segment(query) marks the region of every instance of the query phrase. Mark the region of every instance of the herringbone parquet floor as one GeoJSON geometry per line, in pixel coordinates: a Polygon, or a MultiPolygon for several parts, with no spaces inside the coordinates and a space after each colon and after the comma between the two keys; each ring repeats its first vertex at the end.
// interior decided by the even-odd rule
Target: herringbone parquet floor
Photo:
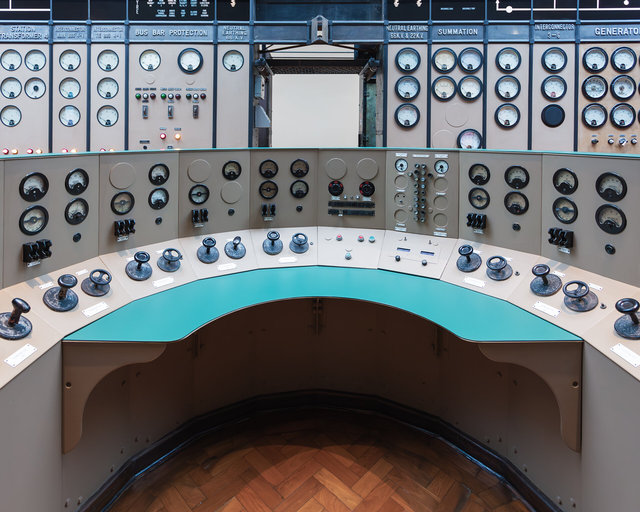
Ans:
{"type": "Polygon", "coordinates": [[[111,508],[111,512],[411,512],[527,512],[531,510],[518,500],[506,484],[441,441],[397,423],[366,415],[315,412],[286,416],[272,415],[248,422],[200,440],[134,483],[111,508]]]}

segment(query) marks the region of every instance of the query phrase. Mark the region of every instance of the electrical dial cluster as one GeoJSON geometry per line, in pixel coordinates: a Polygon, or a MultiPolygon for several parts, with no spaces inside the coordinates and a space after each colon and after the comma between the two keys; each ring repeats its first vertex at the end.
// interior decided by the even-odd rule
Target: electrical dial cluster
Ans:
{"type": "Polygon", "coordinates": [[[420,82],[412,75],[419,67],[421,63],[421,58],[419,52],[414,48],[407,47],[399,50],[396,56],[396,66],[403,75],[397,81],[395,85],[395,94],[404,102],[397,107],[395,114],[395,120],[397,124],[403,128],[407,129],[415,127],[418,123],[420,119],[420,111],[416,105],[412,103],[418,96],[420,92],[420,82]]]}
{"type": "MultiPolygon", "coordinates": [[[[530,179],[529,172],[523,166],[517,165],[511,165],[503,173],[504,181],[511,190],[504,196],[503,201],[506,211],[517,216],[525,214],[529,208],[529,199],[522,190],[529,184],[530,179]]],[[[478,163],[471,166],[468,171],[468,177],[475,186],[468,192],[468,200],[471,206],[478,210],[484,210],[489,206],[491,199],[490,194],[484,186],[489,182],[492,176],[491,171],[485,164],[478,163]]]]}
{"type": "Polygon", "coordinates": [[[520,121],[521,117],[519,108],[513,103],[520,94],[521,90],[521,85],[519,79],[512,74],[521,67],[522,57],[517,49],[510,47],[505,47],[500,50],[496,57],[496,67],[502,75],[497,80],[495,86],[495,93],[502,103],[496,109],[494,115],[496,124],[502,128],[508,129],[516,126],[520,121]]]}
{"type": "Polygon", "coordinates": [[[548,128],[555,128],[563,124],[565,120],[566,114],[562,106],[556,103],[561,99],[565,97],[568,88],[566,78],[570,70],[567,69],[568,58],[565,50],[559,47],[550,47],[542,55],[541,60],[541,64],[545,74],[541,84],[541,92],[546,104],[542,109],[541,114],[541,120],[548,128]]]}

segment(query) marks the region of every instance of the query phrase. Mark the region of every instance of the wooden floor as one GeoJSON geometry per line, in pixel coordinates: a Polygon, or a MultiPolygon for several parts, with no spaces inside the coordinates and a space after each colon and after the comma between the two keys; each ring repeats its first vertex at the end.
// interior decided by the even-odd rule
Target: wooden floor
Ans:
{"type": "Polygon", "coordinates": [[[526,512],[531,510],[515,497],[513,491],[503,482],[441,441],[397,423],[366,415],[315,412],[292,416],[272,415],[248,422],[201,439],[141,478],[115,502],[110,512],[324,512],[410,512],[526,512]]]}

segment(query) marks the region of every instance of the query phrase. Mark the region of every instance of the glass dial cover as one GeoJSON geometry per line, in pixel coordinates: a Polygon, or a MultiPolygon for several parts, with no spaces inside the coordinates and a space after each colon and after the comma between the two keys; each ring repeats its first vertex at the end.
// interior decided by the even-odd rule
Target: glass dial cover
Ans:
{"type": "Polygon", "coordinates": [[[64,126],[71,127],[75,126],[79,122],[80,118],[80,112],[76,107],[71,105],[67,105],[62,108],[59,113],[59,120],[64,126]]]}
{"type": "Polygon", "coordinates": [[[150,182],[155,185],[158,186],[165,184],[169,180],[170,172],[167,164],[159,163],[152,166],[149,170],[148,177],[150,182]]]}
{"type": "Polygon", "coordinates": [[[410,128],[414,126],[418,123],[420,116],[419,110],[414,105],[410,104],[402,104],[396,109],[395,113],[395,117],[397,124],[405,128],[410,128]]]}
{"type": "Polygon", "coordinates": [[[67,71],[72,71],[76,70],[80,66],[81,60],[80,55],[74,50],[68,50],[63,51],[60,55],[59,60],[60,67],[64,70],[67,71]]]}
{"type": "Polygon", "coordinates": [[[106,77],[99,81],[97,85],[97,91],[100,96],[105,99],[110,99],[115,97],[119,91],[119,87],[117,81],[110,77],[106,77]]]}
{"type": "Polygon", "coordinates": [[[451,99],[455,96],[456,90],[456,86],[455,81],[451,78],[447,76],[442,76],[434,80],[432,88],[434,96],[438,99],[442,101],[447,101],[451,99]]]}
{"type": "Polygon", "coordinates": [[[229,161],[224,164],[222,170],[222,174],[225,179],[229,180],[233,180],[237,179],[240,175],[242,171],[241,166],[238,161],[229,161]]]}
{"type": "Polygon", "coordinates": [[[634,94],[636,89],[636,85],[634,79],[627,75],[620,75],[615,78],[611,83],[611,93],[616,99],[624,101],[630,99],[634,94]]]}
{"type": "Polygon", "coordinates": [[[49,183],[47,177],[43,174],[39,172],[35,172],[29,174],[22,179],[19,188],[20,195],[25,201],[34,202],[40,200],[46,195],[49,187],[49,183]]]}
{"type": "Polygon", "coordinates": [[[309,171],[309,165],[307,161],[303,159],[297,159],[290,165],[290,170],[292,175],[298,178],[301,178],[307,175],[309,171]]]}
{"type": "Polygon", "coordinates": [[[148,199],[148,203],[151,208],[157,210],[163,209],[167,205],[169,201],[169,195],[168,191],[164,188],[156,188],[149,193],[148,199]]]}
{"type": "Polygon", "coordinates": [[[576,204],[568,198],[564,197],[560,197],[555,200],[552,206],[554,217],[559,221],[565,224],[569,224],[574,222],[577,218],[578,214],[578,210],[576,204]]]}
{"type": "Polygon", "coordinates": [[[43,231],[46,227],[48,223],[49,217],[48,211],[43,206],[35,205],[25,210],[22,214],[19,220],[19,227],[22,233],[29,235],[34,235],[43,231]]]}
{"type": "Polygon", "coordinates": [[[480,69],[483,63],[483,56],[479,49],[473,48],[464,48],[460,53],[458,59],[458,63],[461,69],[469,73],[473,73],[480,69]]]}
{"type": "Polygon", "coordinates": [[[501,99],[509,101],[515,98],[519,95],[521,88],[519,80],[513,76],[502,76],[496,83],[496,93],[501,99]]]}
{"type": "Polygon", "coordinates": [[[28,69],[32,71],[37,71],[41,70],[45,67],[46,63],[46,58],[43,52],[39,50],[35,49],[28,52],[25,56],[25,64],[28,69]]]}
{"type": "Polygon", "coordinates": [[[291,184],[290,191],[293,196],[299,199],[304,198],[308,194],[309,190],[309,185],[305,181],[301,180],[296,180],[291,184]]]}
{"type": "Polygon", "coordinates": [[[116,124],[118,120],[119,116],[118,112],[116,108],[112,106],[107,105],[100,108],[97,113],[97,119],[100,125],[106,127],[110,127],[116,124]]]}
{"type": "Polygon", "coordinates": [[[515,71],[520,66],[521,62],[521,54],[514,48],[508,47],[500,50],[496,57],[496,63],[499,69],[504,72],[509,73],[515,71]]]}
{"type": "Polygon", "coordinates": [[[586,78],[583,82],[582,87],[582,91],[584,96],[591,100],[597,100],[601,99],[606,95],[608,88],[607,81],[602,77],[598,75],[594,75],[586,78]]]}
{"type": "Polygon", "coordinates": [[[490,171],[488,167],[483,164],[478,163],[471,166],[469,170],[469,177],[472,182],[477,185],[485,185],[489,181],[490,177],[490,171]]]}
{"type": "Polygon", "coordinates": [[[108,49],[103,51],[98,55],[97,60],[98,66],[104,71],[108,72],[116,69],[119,63],[119,58],[116,52],[112,50],[108,49]]]}
{"type": "Polygon", "coordinates": [[[262,198],[267,199],[273,199],[277,195],[278,191],[278,187],[276,183],[270,180],[266,180],[259,185],[259,193],[262,198]]]}
{"type": "Polygon", "coordinates": [[[413,48],[404,48],[399,50],[396,56],[395,62],[398,69],[405,72],[411,72],[415,70],[419,66],[420,62],[420,56],[417,50],[413,48]]]}
{"type": "Polygon", "coordinates": [[[228,50],[223,57],[223,66],[229,71],[235,72],[239,70],[243,67],[244,61],[243,54],[236,50],[228,50]]]}
{"type": "Polygon", "coordinates": [[[504,177],[506,183],[511,187],[515,189],[521,189],[525,188],[528,184],[530,179],[528,171],[524,167],[520,166],[509,166],[505,172],[504,177]]]}
{"type": "Polygon", "coordinates": [[[89,181],[89,177],[87,172],[83,169],[78,168],[68,173],[65,179],[65,187],[68,193],[74,195],[78,195],[84,192],[88,187],[89,181]]]}
{"type": "Polygon", "coordinates": [[[189,198],[192,203],[197,205],[202,204],[208,200],[210,193],[209,189],[206,185],[199,184],[192,187],[189,192],[189,198]]]}
{"type": "Polygon", "coordinates": [[[435,162],[434,166],[434,170],[439,174],[445,174],[449,169],[449,165],[447,161],[443,160],[439,160],[435,162]]]}
{"type": "Polygon", "coordinates": [[[555,101],[561,99],[566,93],[567,85],[564,79],[560,76],[552,75],[543,80],[541,89],[543,94],[547,99],[555,101]]]}
{"type": "Polygon", "coordinates": [[[481,188],[475,187],[470,190],[468,196],[469,203],[475,208],[480,210],[484,209],[488,206],[490,202],[490,198],[489,193],[485,190],[481,188]]]}
{"type": "Polygon", "coordinates": [[[621,200],[626,196],[627,190],[627,186],[626,181],[621,177],[611,172],[607,172],[600,175],[596,181],[596,190],[599,196],[603,199],[610,202],[616,202],[621,200]]]}
{"type": "Polygon", "coordinates": [[[635,52],[631,48],[627,47],[620,47],[615,50],[612,55],[611,59],[612,67],[617,71],[621,73],[625,73],[634,68],[637,60],[635,52]]]}
{"type": "Polygon", "coordinates": [[[415,98],[419,94],[420,90],[420,86],[419,82],[415,77],[411,76],[404,76],[397,80],[395,87],[395,91],[398,97],[405,100],[411,100],[415,98]]]}
{"type": "Polygon", "coordinates": [[[38,99],[45,95],[46,90],[46,86],[43,80],[39,78],[31,78],[26,82],[25,87],[25,92],[28,97],[32,99],[38,99]]]}
{"type": "Polygon", "coordinates": [[[592,47],[585,52],[583,56],[583,65],[585,69],[591,72],[599,72],[603,70],[606,66],[608,62],[608,57],[606,53],[602,48],[596,47],[592,47]]]}
{"type": "Polygon", "coordinates": [[[9,77],[4,79],[0,85],[0,90],[2,94],[5,98],[12,99],[18,97],[22,91],[22,85],[18,79],[11,77],[9,77]]]}
{"type": "Polygon", "coordinates": [[[626,227],[626,217],[623,211],[615,205],[604,204],[598,208],[595,215],[597,224],[604,232],[611,234],[620,234],[626,227]]]}
{"type": "Polygon", "coordinates": [[[5,51],[4,51],[0,57],[0,63],[5,70],[11,71],[15,70],[19,68],[22,62],[22,57],[16,50],[10,49],[5,51]]]}
{"type": "Polygon", "coordinates": [[[547,49],[542,56],[542,64],[545,69],[550,72],[555,73],[561,71],[566,66],[567,62],[567,58],[566,54],[563,49],[556,47],[547,49]]]}
{"type": "Polygon", "coordinates": [[[179,67],[183,72],[191,74],[191,73],[195,73],[200,70],[203,64],[203,58],[201,53],[197,49],[193,48],[186,48],[179,53],[178,59],[178,63],[179,67]]]}
{"type": "Polygon", "coordinates": [[[403,172],[407,170],[408,168],[408,163],[406,159],[401,158],[395,161],[395,169],[399,172],[403,172]]]}
{"type": "Polygon", "coordinates": [[[65,211],[65,219],[69,224],[76,225],[81,223],[87,218],[89,210],[89,206],[86,200],[78,198],[73,200],[66,206],[65,211]]]}
{"type": "Polygon", "coordinates": [[[624,103],[617,105],[613,107],[610,113],[610,119],[612,123],[616,126],[620,128],[624,128],[632,125],[635,120],[635,111],[631,105],[624,103]]]}
{"type": "Polygon", "coordinates": [[[262,177],[267,178],[271,178],[275,176],[278,172],[278,164],[273,160],[268,159],[262,162],[259,167],[259,172],[262,177]]]}
{"type": "Polygon", "coordinates": [[[454,51],[448,48],[441,48],[435,52],[432,58],[433,66],[439,71],[443,73],[447,73],[455,68],[457,59],[454,51]]]}
{"type": "Polygon", "coordinates": [[[602,127],[606,122],[607,118],[607,112],[605,108],[599,104],[593,103],[586,106],[583,110],[582,115],[583,123],[587,126],[594,128],[602,127]]]}
{"type": "Polygon", "coordinates": [[[59,85],[59,92],[64,98],[71,99],[75,98],[79,95],[81,87],[79,82],[75,78],[69,77],[62,80],[59,85]]]}
{"type": "Polygon", "coordinates": [[[115,214],[120,215],[125,215],[132,211],[135,202],[134,197],[130,192],[123,191],[116,194],[112,197],[111,204],[111,209],[115,214]]]}
{"type": "Polygon", "coordinates": [[[461,79],[458,84],[458,89],[460,96],[464,99],[468,101],[472,101],[477,99],[481,95],[483,88],[481,80],[474,76],[468,76],[461,79]]]}
{"type": "Polygon", "coordinates": [[[576,191],[578,187],[578,179],[576,174],[571,170],[567,168],[561,168],[556,171],[553,176],[553,184],[555,189],[560,193],[564,195],[569,195],[576,191]]]}
{"type": "Polygon", "coordinates": [[[520,119],[520,114],[519,110],[515,105],[511,104],[504,104],[499,106],[496,110],[495,115],[495,119],[497,123],[501,126],[505,128],[511,128],[517,125],[520,119]]]}
{"type": "Polygon", "coordinates": [[[148,71],[154,71],[160,66],[161,58],[157,51],[151,49],[147,49],[142,52],[139,57],[139,63],[142,69],[148,71]]]}
{"type": "Polygon", "coordinates": [[[13,105],[9,105],[0,110],[0,119],[2,123],[6,126],[11,127],[15,126],[19,124],[21,120],[22,114],[19,108],[13,105]]]}
{"type": "Polygon", "coordinates": [[[482,145],[482,137],[478,131],[474,129],[466,129],[459,134],[457,138],[457,144],[459,148],[466,149],[479,149],[482,145]]]}
{"type": "Polygon", "coordinates": [[[519,192],[510,192],[505,196],[504,203],[507,210],[511,213],[515,215],[521,215],[527,212],[529,205],[528,198],[523,194],[519,192]]]}

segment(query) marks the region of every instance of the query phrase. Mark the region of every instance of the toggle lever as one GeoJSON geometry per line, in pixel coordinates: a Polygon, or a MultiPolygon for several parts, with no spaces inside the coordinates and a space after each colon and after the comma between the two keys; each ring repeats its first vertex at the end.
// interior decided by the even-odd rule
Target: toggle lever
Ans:
{"type": "Polygon", "coordinates": [[[43,301],[47,307],[54,311],[61,312],[71,311],[78,303],[78,295],[71,289],[77,285],[77,279],[74,275],[68,274],[64,274],[58,278],[58,286],[48,289],[43,296],[43,301]]]}
{"type": "Polygon", "coordinates": [[[30,307],[28,303],[22,299],[18,298],[12,299],[13,312],[0,313],[0,337],[9,340],[16,340],[24,338],[30,334],[32,330],[32,325],[30,321],[22,315],[30,311],[30,307]]]}

